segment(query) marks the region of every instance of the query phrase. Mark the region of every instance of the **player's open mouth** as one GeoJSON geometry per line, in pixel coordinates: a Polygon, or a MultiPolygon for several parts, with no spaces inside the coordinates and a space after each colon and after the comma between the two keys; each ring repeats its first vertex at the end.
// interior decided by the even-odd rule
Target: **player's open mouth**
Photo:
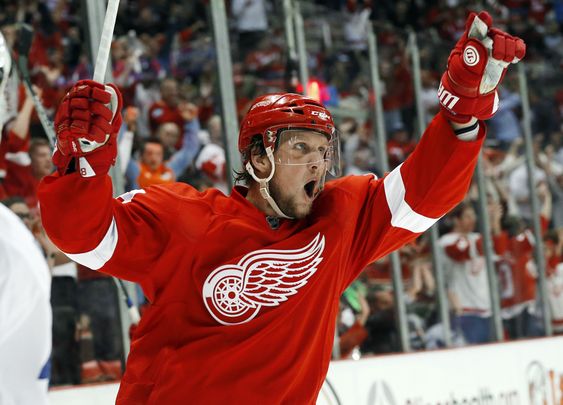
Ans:
{"type": "Polygon", "coordinates": [[[315,195],[315,191],[316,181],[314,180],[312,180],[305,184],[304,188],[306,193],[308,197],[312,199],[315,195]]]}

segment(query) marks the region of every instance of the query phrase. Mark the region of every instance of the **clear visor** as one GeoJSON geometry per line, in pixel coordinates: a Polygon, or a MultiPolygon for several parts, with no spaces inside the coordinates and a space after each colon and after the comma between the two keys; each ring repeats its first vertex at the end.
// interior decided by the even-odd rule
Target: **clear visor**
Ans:
{"type": "Polygon", "coordinates": [[[326,127],[319,126],[318,130],[310,128],[286,128],[278,130],[277,141],[277,147],[273,157],[277,165],[305,165],[316,166],[323,174],[327,172],[336,177],[341,176],[339,135],[336,129],[328,133],[326,127]]]}

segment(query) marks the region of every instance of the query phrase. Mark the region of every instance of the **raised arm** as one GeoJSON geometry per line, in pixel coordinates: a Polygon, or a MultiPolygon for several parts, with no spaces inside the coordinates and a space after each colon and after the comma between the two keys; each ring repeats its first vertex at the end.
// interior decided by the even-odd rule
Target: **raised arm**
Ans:
{"type": "Polygon", "coordinates": [[[355,185],[350,182],[347,202],[351,208],[355,206],[359,215],[353,232],[351,268],[360,268],[408,242],[426,230],[462,200],[468,190],[486,130],[484,121],[494,115],[498,108],[497,88],[509,63],[514,63],[524,56],[525,46],[521,40],[491,27],[492,19],[487,13],[471,13],[466,24],[466,31],[451,53],[438,92],[441,107],[441,111],[429,125],[415,150],[404,163],[380,180],[365,178],[355,179],[355,185]]]}
{"type": "MultiPolygon", "coordinates": [[[[33,101],[31,97],[27,96],[24,101],[21,109],[18,113],[16,117],[9,126],[9,130],[12,134],[18,138],[23,141],[27,139],[29,131],[31,120],[32,113],[34,108],[33,101]]],[[[37,88],[33,88],[39,96],[40,96],[40,90],[37,88]]]]}
{"type": "Polygon", "coordinates": [[[58,168],[56,173],[43,179],[38,188],[38,194],[44,228],[54,244],[73,260],[95,270],[99,269],[122,278],[140,282],[149,295],[155,290],[154,283],[148,276],[148,272],[166,246],[169,233],[164,230],[169,221],[167,215],[174,215],[176,208],[169,199],[169,193],[158,189],[151,192],[137,189],[114,200],[111,179],[107,174],[117,155],[117,136],[121,123],[121,95],[113,85],[106,86],[90,81],[82,81],[77,83],[65,97],[56,115],[57,148],[52,159],[58,168]],[[166,207],[166,211],[158,212],[161,200],[166,207]]]}
{"type": "Polygon", "coordinates": [[[185,123],[183,129],[183,137],[182,148],[174,153],[170,159],[166,164],[169,168],[173,170],[174,174],[179,177],[193,161],[199,150],[200,144],[198,133],[200,129],[200,124],[197,117],[198,109],[194,104],[184,102],[178,105],[185,123]]]}

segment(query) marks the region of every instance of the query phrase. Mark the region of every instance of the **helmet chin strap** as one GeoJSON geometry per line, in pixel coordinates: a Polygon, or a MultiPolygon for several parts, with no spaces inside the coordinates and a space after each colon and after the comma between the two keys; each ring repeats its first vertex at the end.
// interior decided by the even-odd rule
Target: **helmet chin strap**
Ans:
{"type": "Polygon", "coordinates": [[[273,178],[275,171],[275,165],[272,148],[267,146],[266,153],[268,158],[271,163],[271,170],[270,175],[266,178],[261,179],[257,177],[254,171],[253,167],[250,162],[247,162],[245,166],[248,172],[252,177],[255,181],[259,183],[260,191],[261,196],[267,201],[270,206],[279,217],[290,219],[294,218],[289,216],[283,213],[273,198],[270,194],[269,187],[269,181],[273,178]]]}

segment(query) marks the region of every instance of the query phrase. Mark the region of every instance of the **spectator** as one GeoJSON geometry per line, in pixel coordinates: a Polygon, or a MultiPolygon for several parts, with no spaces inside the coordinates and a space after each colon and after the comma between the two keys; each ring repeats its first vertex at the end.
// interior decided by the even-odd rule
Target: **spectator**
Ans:
{"type": "Polygon", "coordinates": [[[212,186],[217,188],[227,194],[228,190],[226,175],[226,159],[222,136],[222,120],[217,114],[208,120],[208,130],[202,137],[202,145],[197,155],[194,160],[194,167],[209,181],[212,186]]]}
{"type": "Polygon", "coordinates": [[[268,28],[267,9],[266,0],[233,0],[231,4],[231,13],[235,20],[235,24],[238,35],[238,40],[239,56],[241,60],[245,59],[247,54],[266,34],[268,28]]]}
{"type": "Polygon", "coordinates": [[[176,151],[176,145],[182,142],[180,136],[181,134],[176,124],[172,122],[165,122],[159,126],[156,132],[156,137],[161,143],[164,148],[164,160],[169,160],[176,151]]]}
{"type": "Polygon", "coordinates": [[[504,221],[504,228],[507,232],[509,238],[507,251],[496,264],[499,284],[503,323],[505,331],[510,339],[538,336],[541,330],[536,304],[536,284],[538,275],[536,266],[533,259],[533,252],[535,241],[533,234],[517,216],[511,216],[504,221]]]}
{"type": "Polygon", "coordinates": [[[427,125],[431,121],[432,117],[436,114],[439,109],[439,101],[435,96],[438,85],[438,80],[434,76],[433,72],[429,70],[421,70],[421,77],[422,87],[421,98],[422,106],[424,110],[424,124],[427,125]]]}
{"type": "Polygon", "coordinates": [[[563,228],[563,164],[555,161],[555,153],[553,145],[548,145],[545,149],[545,153],[537,156],[537,165],[546,173],[546,183],[541,183],[538,187],[538,196],[543,196],[548,192],[548,198],[551,199],[550,204],[553,208],[547,217],[547,219],[551,219],[554,230],[555,229],[563,228]],[[542,185],[548,189],[544,191],[544,187],[542,185]]]}
{"type": "Polygon", "coordinates": [[[34,236],[38,246],[39,246],[50,268],[52,268],[56,264],[63,264],[69,261],[67,257],[59,251],[59,250],[48,238],[36,213],[30,210],[30,209],[23,198],[18,196],[13,196],[1,201],[2,203],[20,218],[34,236]]]}
{"type": "Polygon", "coordinates": [[[364,326],[369,316],[369,306],[365,298],[366,291],[365,287],[361,282],[357,281],[344,291],[340,301],[340,312],[337,326],[339,337],[339,350],[341,359],[352,358],[357,361],[360,357],[360,353],[359,346],[364,342],[368,335],[368,333],[364,326]]]}
{"type": "MultiPolygon", "coordinates": [[[[528,185],[528,174],[525,162],[522,159],[522,163],[509,175],[509,192],[514,199],[517,205],[519,215],[525,220],[529,222],[532,214],[531,210],[530,193],[528,185]]],[[[538,187],[542,183],[546,182],[546,172],[537,166],[533,166],[533,174],[535,187],[538,187]]],[[[534,145],[536,157],[535,162],[538,162],[538,154],[540,146],[540,142],[536,138],[534,145]]]]}
{"type": "Polygon", "coordinates": [[[4,187],[8,195],[19,195],[23,197],[29,207],[35,208],[37,204],[37,187],[41,179],[45,176],[51,174],[54,168],[51,157],[52,154],[51,147],[48,141],[42,138],[32,139],[29,149],[29,154],[30,162],[26,165],[13,164],[8,170],[8,174],[4,182],[4,187]]]}
{"type": "Polygon", "coordinates": [[[80,341],[81,375],[81,383],[89,383],[103,381],[114,381],[120,379],[122,372],[121,359],[122,347],[119,314],[118,296],[116,286],[112,278],[105,274],[88,269],[78,264],[78,303],[79,313],[78,332],[80,341]]]}
{"type": "Polygon", "coordinates": [[[20,109],[17,113],[14,119],[9,119],[3,123],[2,134],[0,141],[0,198],[4,198],[10,195],[22,194],[17,190],[15,190],[19,182],[13,181],[14,174],[8,176],[8,172],[17,172],[21,171],[23,167],[29,166],[30,162],[29,156],[27,152],[29,145],[29,130],[34,106],[31,98],[26,97],[20,109]],[[6,182],[8,182],[8,190],[6,190],[6,182]]]}
{"type": "MultiPolygon", "coordinates": [[[[166,122],[172,122],[176,124],[179,131],[182,131],[184,124],[184,120],[179,109],[180,101],[178,82],[173,78],[166,78],[161,82],[160,91],[161,99],[153,104],[149,109],[149,121],[151,131],[156,131],[160,125],[166,122]]],[[[180,143],[176,145],[177,150],[181,147],[180,143]]]]}
{"type": "Polygon", "coordinates": [[[400,122],[398,125],[390,129],[390,138],[387,142],[387,151],[389,162],[389,168],[392,170],[404,161],[412,152],[416,146],[416,142],[413,141],[406,128],[400,122]]]}
{"type": "MultiPolygon", "coordinates": [[[[160,126],[158,133],[167,144],[168,149],[160,138],[150,138],[145,142],[141,151],[140,162],[130,158],[127,166],[126,175],[130,188],[144,188],[150,185],[168,183],[173,181],[180,176],[193,161],[199,149],[199,122],[197,118],[197,107],[188,103],[181,103],[178,108],[183,121],[184,135],[181,141],[182,148],[174,153],[165,161],[165,153],[171,149],[172,142],[176,139],[176,126],[171,123],[165,123],[160,126]]],[[[133,123],[126,119],[126,125],[129,126],[133,123]]]]}
{"type": "Polygon", "coordinates": [[[369,316],[366,322],[365,327],[368,332],[368,336],[361,346],[361,353],[389,353],[399,351],[399,338],[397,333],[395,317],[395,306],[394,302],[393,291],[386,286],[374,286],[368,294],[367,299],[369,306],[369,316]]]}
{"type": "Polygon", "coordinates": [[[518,118],[516,114],[515,109],[519,107],[521,103],[520,94],[511,91],[506,87],[502,87],[499,92],[500,99],[499,108],[496,115],[490,120],[488,122],[491,134],[503,145],[508,146],[517,138],[523,136],[518,118]]]}
{"type": "Polygon", "coordinates": [[[368,44],[368,34],[370,27],[371,6],[367,5],[361,4],[356,0],[346,1],[346,6],[343,12],[344,24],[344,37],[347,49],[347,54],[350,60],[350,67],[348,71],[349,78],[355,78],[362,69],[361,61],[366,59],[368,44]]]}
{"type": "Polygon", "coordinates": [[[133,189],[144,188],[153,185],[170,183],[174,182],[176,178],[174,172],[164,164],[164,147],[158,138],[148,138],[143,144],[140,154],[140,161],[135,163],[134,159],[130,161],[130,169],[127,173],[128,182],[133,189]]]}
{"type": "Polygon", "coordinates": [[[384,92],[382,101],[384,109],[385,123],[385,128],[393,128],[406,125],[409,129],[410,120],[407,115],[412,107],[414,98],[413,81],[403,44],[401,42],[401,48],[398,50],[386,60],[382,61],[381,72],[381,77],[385,84],[384,92]]]}
{"type": "MultiPolygon", "coordinates": [[[[453,220],[453,231],[442,236],[439,242],[444,254],[444,268],[447,274],[448,283],[448,293],[452,310],[459,319],[460,326],[467,343],[471,344],[488,342],[492,338],[491,331],[491,306],[485,261],[483,254],[482,240],[480,235],[474,231],[476,223],[476,214],[471,205],[466,202],[462,202],[451,212],[450,216],[453,220]]],[[[495,250],[502,252],[506,242],[506,236],[501,231],[500,225],[501,209],[499,204],[493,203],[489,207],[491,228],[494,240],[495,250]]]]}
{"type": "Polygon", "coordinates": [[[546,273],[547,277],[547,289],[553,328],[554,333],[559,334],[563,334],[563,252],[560,234],[556,232],[552,231],[546,234],[544,238],[544,250],[546,258],[547,269],[546,273]]]}

